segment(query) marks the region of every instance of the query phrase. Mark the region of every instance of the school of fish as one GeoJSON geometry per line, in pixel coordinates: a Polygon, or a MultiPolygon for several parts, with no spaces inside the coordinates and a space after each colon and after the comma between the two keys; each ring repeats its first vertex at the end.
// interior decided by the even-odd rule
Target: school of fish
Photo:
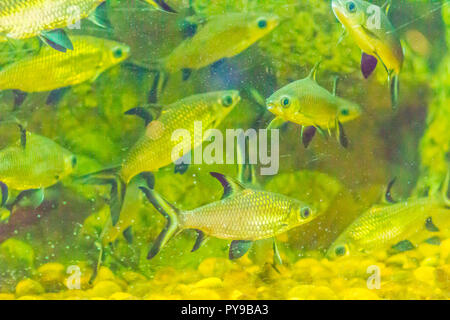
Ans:
{"type": "MultiPolygon", "coordinates": [[[[0,2],[0,41],[13,43],[32,38],[39,39],[41,47],[38,52],[3,67],[0,71],[0,90],[14,92],[14,111],[19,109],[30,93],[46,92],[48,105],[56,106],[71,87],[84,83],[93,83],[107,70],[126,61],[156,76],[149,95],[149,103],[130,109],[126,114],[141,117],[146,129],[132,148],[123,152],[122,161],[114,167],[73,178],[81,184],[110,185],[110,217],[101,235],[100,246],[104,248],[122,233],[131,241],[130,230],[134,222],[133,207],[145,197],[166,219],[166,224],[148,252],[148,259],[155,257],[174,236],[184,229],[195,229],[198,237],[191,251],[196,251],[211,237],[230,240],[229,259],[238,259],[248,252],[256,240],[273,239],[274,268],[282,263],[275,237],[318,218],[323,213],[311,204],[249,184],[216,172],[209,173],[220,182],[224,190],[222,198],[200,207],[184,210],[177,208],[155,190],[161,187],[155,182],[154,173],[176,162],[176,173],[182,173],[187,169],[178,161],[205,142],[206,136],[196,136],[195,123],[201,122],[204,130],[217,128],[233,110],[239,108],[244,95],[238,90],[199,92],[165,105],[158,105],[159,98],[166,89],[170,77],[180,73],[184,81],[188,80],[192,73],[238,55],[266,36],[283,23],[283,18],[268,12],[232,12],[205,18],[195,27],[195,31],[163,58],[141,63],[131,60],[132,52],[127,44],[113,40],[70,33],[70,26],[83,19],[88,19],[98,27],[107,29],[112,27],[106,15],[108,0],[6,0],[0,2]],[[180,144],[172,138],[178,128],[186,129],[193,138],[189,143],[180,144]],[[172,151],[179,148],[175,159],[172,151]]],[[[386,192],[384,204],[375,205],[361,214],[332,243],[325,255],[330,259],[356,254],[367,253],[376,248],[395,248],[401,251],[415,248],[412,238],[421,232],[432,232],[440,228],[435,223],[439,210],[448,211],[450,204],[448,197],[449,176],[441,185],[442,194],[438,197],[427,196],[394,202],[391,196],[391,183],[386,192]]],[[[77,165],[77,157],[57,143],[36,133],[28,132],[25,125],[13,116],[4,124],[18,126],[19,142],[0,151],[0,173],[1,205],[9,210],[26,199],[36,208],[44,201],[46,189],[69,177],[77,165]]],[[[300,140],[307,149],[317,132],[325,137],[334,133],[339,144],[346,149],[351,140],[344,131],[344,124],[364,116],[363,108],[348,97],[337,96],[337,77],[331,91],[317,83],[316,75],[322,61],[318,61],[307,77],[286,84],[265,99],[265,109],[274,116],[267,129],[276,129],[288,122],[301,126],[300,140]]],[[[361,71],[367,79],[380,63],[386,70],[392,108],[397,109],[399,97],[399,77],[404,59],[402,45],[388,16],[390,3],[380,7],[363,0],[331,0],[330,10],[354,42],[362,50],[361,71]],[[375,24],[369,13],[374,10],[380,13],[380,19],[375,24]]],[[[178,10],[163,1],[145,0],[147,4],[168,14],[176,15],[178,10]]]]}

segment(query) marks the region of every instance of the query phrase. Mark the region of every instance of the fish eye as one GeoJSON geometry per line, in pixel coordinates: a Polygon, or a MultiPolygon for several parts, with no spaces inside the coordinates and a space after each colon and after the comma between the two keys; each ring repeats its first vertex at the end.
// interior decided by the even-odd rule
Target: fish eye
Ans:
{"type": "Polygon", "coordinates": [[[260,18],[257,22],[259,28],[262,29],[263,29],[267,27],[267,20],[264,18],[260,18]]]}
{"type": "Polygon", "coordinates": [[[340,115],[347,116],[349,115],[349,110],[345,108],[343,109],[342,109],[340,113],[342,114],[340,115]]]}
{"type": "Polygon", "coordinates": [[[72,168],[75,168],[77,164],[77,160],[76,156],[73,156],[71,162],[72,168]]]}
{"type": "Polygon", "coordinates": [[[229,95],[225,95],[222,99],[222,104],[224,107],[228,107],[232,105],[233,101],[233,98],[229,95]]]}
{"type": "Polygon", "coordinates": [[[122,57],[123,56],[123,52],[121,48],[116,48],[115,50],[114,48],[113,55],[116,59],[117,57],[117,59],[122,57]]]}
{"type": "Polygon", "coordinates": [[[346,250],[345,246],[341,246],[343,245],[336,247],[335,252],[336,256],[341,256],[345,255],[347,250],[346,250]]]}
{"type": "Polygon", "coordinates": [[[289,97],[285,96],[284,95],[281,99],[281,105],[284,109],[285,108],[289,107],[290,103],[291,103],[289,97]]]}
{"type": "Polygon", "coordinates": [[[347,3],[347,9],[350,13],[354,13],[356,10],[356,6],[354,2],[352,1],[351,1],[347,3]]]}
{"type": "Polygon", "coordinates": [[[310,208],[306,207],[304,208],[302,208],[300,214],[302,219],[306,219],[310,216],[311,212],[310,208]]]}

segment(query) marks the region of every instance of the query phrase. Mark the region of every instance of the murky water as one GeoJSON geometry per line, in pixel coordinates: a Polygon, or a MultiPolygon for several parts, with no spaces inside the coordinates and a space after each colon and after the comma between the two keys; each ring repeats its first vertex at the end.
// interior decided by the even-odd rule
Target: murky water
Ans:
{"type": "Polygon", "coordinates": [[[145,1],[69,1],[60,9],[54,0],[29,1],[30,7],[16,9],[17,1],[4,1],[10,10],[0,15],[0,72],[1,120],[0,180],[3,201],[0,216],[0,299],[64,299],[68,298],[153,299],[448,299],[450,294],[450,215],[448,185],[450,140],[449,65],[450,9],[447,1],[393,1],[387,14],[382,2],[298,0],[196,1],[169,0],[161,9],[145,1]],[[41,15],[31,19],[26,13],[34,4],[41,15]]]}

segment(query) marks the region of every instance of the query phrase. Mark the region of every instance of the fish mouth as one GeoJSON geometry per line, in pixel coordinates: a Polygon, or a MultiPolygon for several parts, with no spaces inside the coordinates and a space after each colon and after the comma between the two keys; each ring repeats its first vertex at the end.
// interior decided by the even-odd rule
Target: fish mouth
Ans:
{"type": "Polygon", "coordinates": [[[275,108],[275,103],[271,100],[267,100],[266,102],[266,106],[267,110],[271,110],[275,108]]]}

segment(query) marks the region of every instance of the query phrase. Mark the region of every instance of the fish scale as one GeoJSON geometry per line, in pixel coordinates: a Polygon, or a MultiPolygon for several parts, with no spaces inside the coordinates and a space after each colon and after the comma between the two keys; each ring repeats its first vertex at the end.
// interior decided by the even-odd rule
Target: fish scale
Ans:
{"type": "Polygon", "coordinates": [[[72,172],[74,155],[64,148],[47,138],[27,132],[27,143],[25,149],[21,146],[19,141],[15,146],[9,147],[0,151],[0,181],[8,185],[11,189],[20,190],[32,189],[51,186],[72,172]]]}
{"type": "Polygon", "coordinates": [[[0,90],[16,89],[26,92],[38,92],[49,91],[64,87],[75,85],[89,80],[93,80],[101,73],[110,67],[122,61],[127,57],[129,50],[127,46],[114,41],[88,36],[73,36],[72,40],[75,45],[74,51],[70,50],[65,53],[60,52],[48,47],[43,47],[36,55],[32,55],[6,66],[0,72],[0,90]],[[113,52],[118,49],[122,51],[122,57],[114,57],[113,52]]]}
{"type": "Polygon", "coordinates": [[[230,94],[233,98],[234,104],[240,100],[238,91],[223,91],[216,92],[191,96],[164,108],[160,116],[157,120],[150,122],[147,126],[145,133],[131,150],[122,165],[120,176],[127,183],[138,173],[146,171],[156,171],[161,168],[172,163],[172,151],[181,141],[171,139],[173,132],[178,129],[186,129],[189,133],[191,143],[184,139],[183,150],[190,150],[202,144],[204,131],[213,128],[231,111],[232,107],[222,107],[220,100],[223,95],[230,94]],[[201,121],[203,132],[194,132],[194,121],[201,121]]]}
{"type": "Polygon", "coordinates": [[[268,192],[249,190],[249,189],[234,196],[210,204],[200,208],[183,213],[181,220],[181,228],[188,228],[199,229],[212,236],[224,239],[257,240],[272,237],[287,230],[289,223],[289,215],[293,207],[292,200],[282,195],[268,192]]]}
{"type": "Polygon", "coordinates": [[[58,29],[66,27],[74,22],[88,17],[104,0],[3,0],[0,4],[0,34],[4,36],[4,42],[7,38],[20,39],[24,39],[34,37],[40,35],[42,31],[58,29]]]}

